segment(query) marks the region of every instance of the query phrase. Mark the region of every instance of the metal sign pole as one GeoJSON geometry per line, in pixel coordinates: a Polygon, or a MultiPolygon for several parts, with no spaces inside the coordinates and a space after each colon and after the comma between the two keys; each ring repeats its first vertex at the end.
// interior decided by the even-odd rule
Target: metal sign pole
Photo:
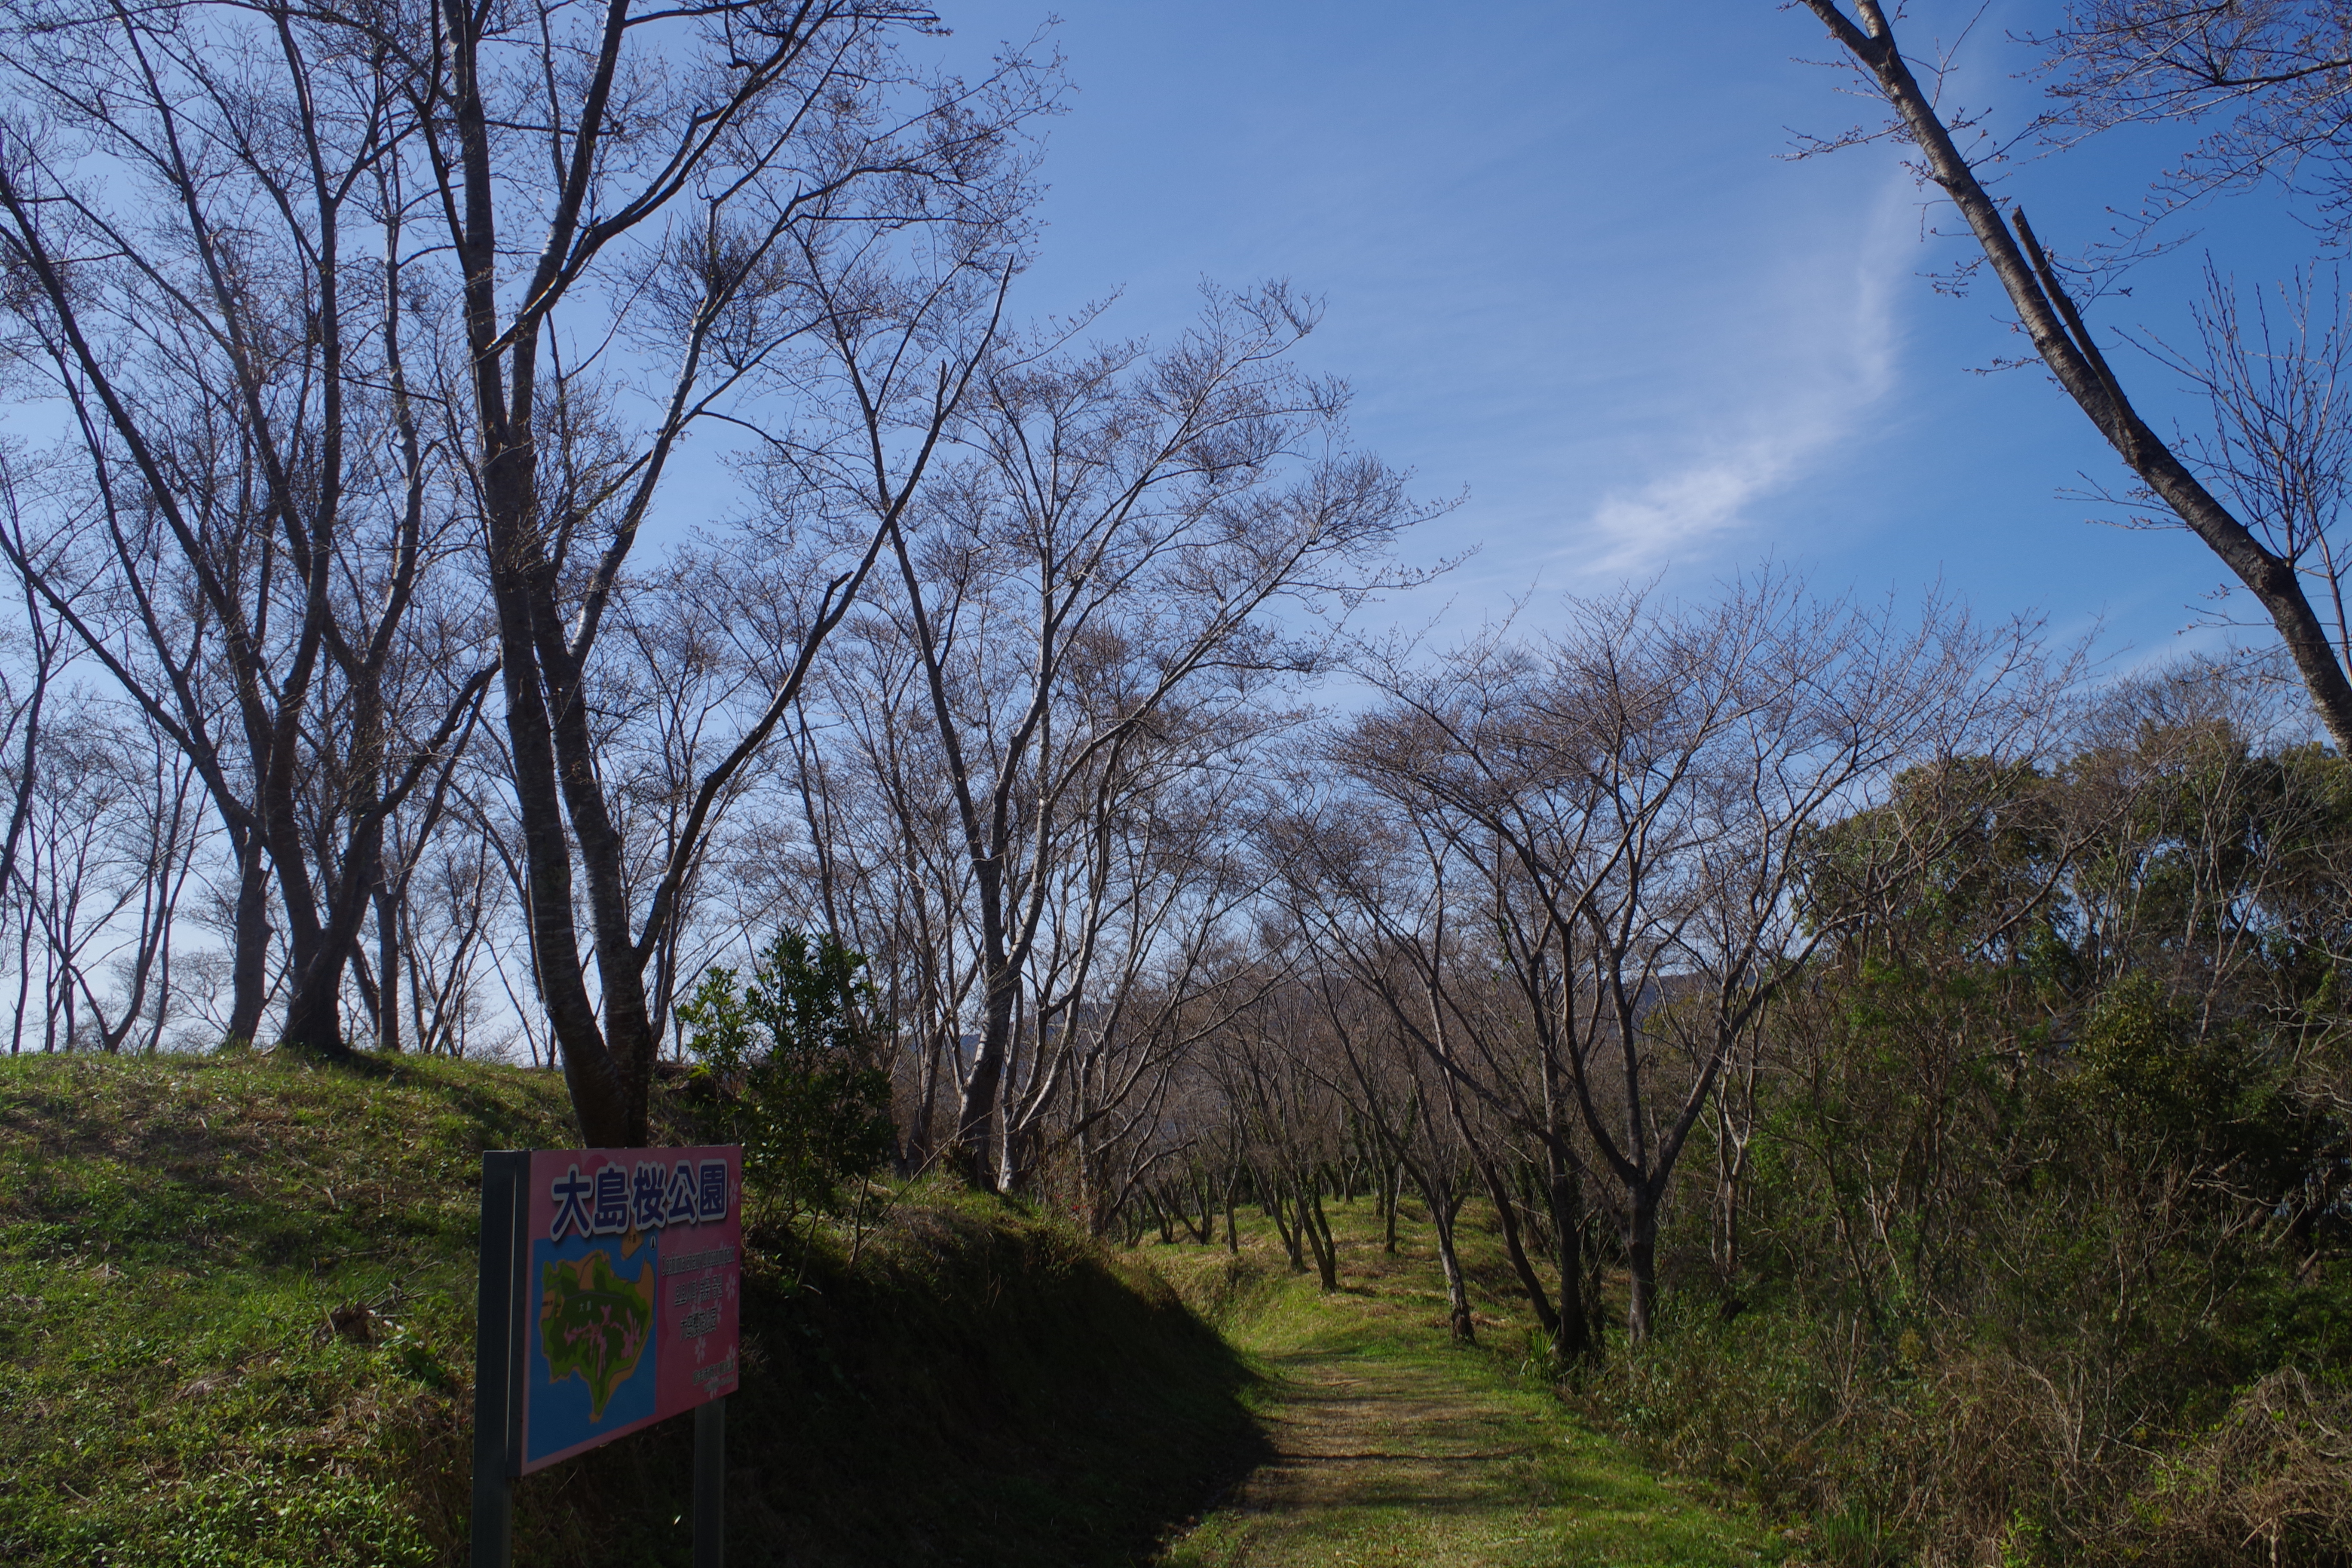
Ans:
{"type": "Polygon", "coordinates": [[[518,1339],[515,1307],[530,1163],[529,1152],[496,1151],[484,1153],[478,1266],[471,1538],[471,1568],[509,1568],[511,1554],[512,1476],[518,1465],[520,1411],[517,1397],[518,1339]]]}
{"type": "Polygon", "coordinates": [[[693,1467],[694,1568],[723,1568],[725,1399],[722,1395],[698,1406],[695,1413],[695,1451],[693,1467]]]}

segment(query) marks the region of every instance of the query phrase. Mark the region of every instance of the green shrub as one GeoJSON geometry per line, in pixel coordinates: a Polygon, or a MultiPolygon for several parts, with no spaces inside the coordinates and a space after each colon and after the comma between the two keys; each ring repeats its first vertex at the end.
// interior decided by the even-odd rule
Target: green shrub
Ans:
{"type": "Polygon", "coordinates": [[[736,971],[721,968],[708,970],[678,1013],[692,1031],[688,1043],[714,1097],[719,1135],[741,1144],[754,1227],[788,1229],[803,1215],[839,1215],[888,1162],[894,1147],[887,1073],[871,1060],[865,1019],[872,1001],[872,985],[859,976],[866,961],[831,937],[786,929],[758,959],[749,985],[739,989],[736,971]]]}

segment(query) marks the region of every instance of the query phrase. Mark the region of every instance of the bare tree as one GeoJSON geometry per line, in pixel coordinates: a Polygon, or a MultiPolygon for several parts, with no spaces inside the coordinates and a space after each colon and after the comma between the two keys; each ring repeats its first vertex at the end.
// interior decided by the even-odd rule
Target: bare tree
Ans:
{"type": "MultiPolygon", "coordinates": [[[[1428,511],[1405,500],[1399,475],[1345,447],[1343,388],[1299,376],[1281,358],[1314,324],[1311,310],[1283,288],[1213,298],[1201,325],[1157,356],[1129,343],[1068,353],[1053,342],[992,360],[953,431],[960,449],[950,479],[891,532],[902,592],[896,606],[921,667],[970,874],[981,1011],[978,1042],[962,1081],[956,1137],[961,1163],[974,1181],[994,1181],[989,1156],[1038,937],[1067,877],[1108,846],[1075,830],[1116,795],[1131,752],[1172,707],[1231,706],[1247,698],[1256,677],[1312,668],[1323,658],[1311,640],[1282,634],[1268,613],[1278,602],[1349,608],[1382,579],[1391,539],[1428,511]]],[[[1040,1028],[1076,997],[1045,995],[1040,1028]]]]}
{"type": "MultiPolygon", "coordinates": [[[[1393,661],[1374,667],[1390,700],[1339,740],[1338,754],[1423,847],[1417,870],[1385,874],[1407,897],[1360,886],[1351,899],[1365,934],[1406,957],[1423,997],[1397,996],[1391,1009],[1453,1082],[1569,1163],[1563,1099],[1621,1191],[1634,1337],[1653,1331],[1658,1214],[1686,1142],[1763,1010],[1849,915],[1809,897],[1809,847],[1819,826],[1888,787],[1897,769],[1973,744],[1997,752],[2016,748],[2047,695],[2028,627],[1983,631],[1933,609],[1917,628],[1902,628],[1887,611],[1813,603],[1784,578],[1736,584],[1720,605],[1685,610],[1650,605],[1638,593],[1572,604],[1569,629],[1530,649],[1490,637],[1427,669],[1393,661]],[[1528,1029],[1485,1026],[1475,979],[1489,960],[1518,976],[1528,1029]]],[[[1925,847],[1889,843],[1855,885],[1895,874],[1925,847]]]]}
{"type": "MultiPolygon", "coordinates": [[[[1247,853],[1246,823],[1261,810],[1261,754],[1296,717],[1207,687],[1171,695],[1151,718],[1076,774],[1044,842],[1024,845],[1024,864],[1036,867],[1036,924],[1016,994],[1000,1082],[992,1176],[1018,1190],[1046,1173],[1068,1181],[1075,1207],[1107,1226],[1155,1163],[1176,1157],[1160,1137],[1180,1058],[1261,982],[1254,981],[1246,933],[1265,877],[1247,853]]],[[[922,668],[887,600],[854,625],[794,742],[803,904],[821,908],[838,937],[869,953],[900,1047],[908,1129],[900,1158],[917,1169],[938,1151],[936,1122],[971,1066],[970,1009],[984,966],[975,881],[922,668]]],[[[1115,720],[1154,672],[1139,669],[1119,640],[1104,637],[1064,666],[1053,721],[1064,732],[1115,720]]],[[[967,621],[965,637],[997,632],[967,621]]]]}
{"type": "Polygon", "coordinates": [[[50,1051],[96,1046],[83,1016],[86,971],[98,965],[110,942],[115,919],[137,894],[138,880],[120,875],[114,824],[129,804],[126,784],[112,764],[112,749],[98,725],[73,724],[43,745],[33,777],[26,837],[26,864],[13,892],[37,940],[38,958],[26,961],[28,977],[37,963],[41,1049],[50,1051]]]}
{"type": "Polygon", "coordinates": [[[1019,255],[1028,192],[1019,127],[1051,91],[1027,60],[1013,58],[978,86],[921,76],[896,53],[896,40],[935,25],[929,11],[892,0],[842,0],[788,8],[731,1],[639,16],[619,4],[590,15],[547,4],[525,29],[453,3],[399,37],[433,204],[444,221],[465,350],[449,394],[464,413],[467,480],[479,516],[502,661],[507,748],[537,979],[584,1136],[596,1144],[641,1142],[657,1037],[646,977],[731,778],[783,719],[820,644],[848,608],[980,360],[1019,255]],[[869,534],[802,600],[794,661],[769,703],[704,774],[682,815],[673,853],[641,900],[600,760],[594,712],[600,632],[678,446],[692,427],[724,419],[747,431],[803,482],[797,502],[810,517],[864,517],[869,534]],[[632,427],[584,344],[618,340],[668,368],[648,414],[632,427]],[[593,984],[575,923],[575,873],[595,963],[593,984]]]}
{"type": "Polygon", "coordinates": [[[1268,726],[1229,712],[1203,716],[1172,705],[1151,733],[1122,752],[1082,817],[1085,849],[1052,907],[1028,983],[1027,1015],[1052,1024],[1029,1031],[1025,1075],[1008,1063],[1004,1142],[1009,1177],[1068,1151],[1084,1207],[1108,1219],[1158,1161],[1178,1156],[1185,1143],[1162,1138],[1164,1113],[1186,1056],[1258,1000],[1285,971],[1251,941],[1266,879],[1244,850],[1243,825],[1258,815],[1262,787],[1251,767],[1268,726]]]}
{"type": "Polygon", "coordinates": [[[385,184],[404,116],[402,69],[383,50],[352,49],[348,27],[294,11],[184,3],[140,10],[79,4],[0,10],[12,99],[24,111],[0,129],[0,251],[13,280],[5,298],[16,363],[42,366],[69,436],[41,474],[41,520],[0,542],[49,609],[197,769],[238,864],[229,1033],[249,1039],[261,1025],[274,898],[291,965],[281,1033],[289,1044],[338,1052],[344,974],[370,901],[384,818],[428,773],[491,672],[429,694],[386,687],[407,614],[452,522],[428,472],[427,445],[410,395],[399,200],[385,184]]]}
{"type": "Polygon", "coordinates": [[[126,1047],[156,1050],[174,1013],[173,946],[179,907],[191,879],[202,835],[202,799],[190,765],[172,740],[134,711],[126,714],[86,692],[68,691],[50,711],[55,730],[29,757],[30,773],[10,781],[24,808],[17,821],[20,855],[7,885],[8,904],[22,923],[14,1049],[23,1047],[28,1004],[40,1006],[40,1048],[119,1052],[126,1047]]]}
{"type": "MultiPolygon", "coordinates": [[[[19,866],[38,785],[43,726],[52,687],[72,661],[65,633],[44,615],[40,596],[31,580],[22,581],[25,613],[21,644],[14,635],[0,640],[0,778],[7,788],[5,828],[0,831],[0,944],[8,942],[12,925],[19,971],[10,1035],[12,1056],[21,1051],[26,1011],[31,1003],[32,943],[36,924],[34,892],[19,884],[19,866]]],[[[0,465],[0,504],[5,505],[5,525],[22,550],[22,520],[17,509],[13,470],[0,465]]]]}
{"type": "MultiPolygon", "coordinates": [[[[1388,1033],[1423,1058],[1412,1068],[1418,1087],[1424,1068],[1433,1069],[1417,1103],[1423,1118],[1440,1115],[1494,1206],[1506,1253],[1541,1328],[1563,1360],[1587,1356],[1597,1345],[1580,1289],[1586,1234],[1582,1172],[1565,1075],[1556,973],[1547,949],[1497,963],[1496,938],[1509,942],[1518,867],[1503,857],[1464,852],[1463,833],[1438,801],[1418,787],[1383,789],[1382,766],[1358,769],[1352,736],[1340,742],[1328,758],[1372,788],[1343,789],[1322,804],[1315,820],[1295,817],[1286,830],[1296,837],[1291,907],[1323,963],[1345,972],[1365,1004],[1384,1011],[1388,1033]],[[1529,1159],[1514,1142],[1529,1144],[1547,1169],[1544,1189],[1555,1249],[1557,1301],[1529,1258],[1514,1177],[1529,1159]],[[1532,1008],[1498,981],[1514,973],[1535,994],[1532,1008]]],[[[1376,1128],[1383,1122],[1368,1100],[1360,1109],[1376,1128]]],[[[1382,1133],[1401,1160],[1404,1144],[1382,1133]]]]}
{"type": "MultiPolygon", "coordinates": [[[[1378,1154],[1420,1190],[1428,1215],[1447,1292],[1449,1333],[1456,1343],[1475,1343],[1475,1329],[1455,1227],[1469,1186],[1466,1170],[1476,1159],[1461,1137],[1465,1123],[1435,1109],[1447,1089],[1420,1040],[1402,1026],[1391,998],[1402,989],[1368,986],[1328,967],[1311,971],[1284,994],[1286,1000],[1307,1003],[1310,1017],[1291,1016],[1283,1043],[1302,1069],[1312,1074],[1346,1106],[1358,1126],[1370,1131],[1378,1154]]],[[[1389,1251],[1395,1251],[1394,1205],[1400,1195],[1393,1186],[1389,1193],[1389,1251]]]]}
{"type": "Polygon", "coordinates": [[[2347,100],[2352,98],[2352,20],[2334,0],[2256,0],[2218,5],[2209,0],[2074,0],[2061,26],[2037,41],[2046,48],[2062,122],[2070,130],[2102,130],[2123,124],[2185,123],[2203,132],[2155,188],[2158,213],[2218,192],[2269,180],[2311,201],[2325,233],[2339,237],[2352,216],[2352,134],[2347,134],[2347,100]]]}
{"type": "MultiPolygon", "coordinates": [[[[1895,116],[1888,131],[1916,149],[1918,173],[1958,208],[2044,365],[2117,453],[2163,515],[2191,531],[2254,596],[2283,642],[2322,722],[2340,751],[2352,752],[2352,646],[2330,633],[2310,600],[2312,581],[2330,601],[2339,595],[2340,549],[2324,548],[2335,519],[2265,508],[2284,456],[2262,445],[2273,417],[2341,422],[2332,394],[2317,406],[2287,402],[2258,414],[2241,401],[2224,421],[2257,437],[2252,485],[2244,469],[2204,465],[2156,433],[2127,395],[2048,252],[2019,207],[2005,214],[1904,53],[1879,0],[1856,0],[1852,16],[1837,0],[1804,0],[1895,116]],[[2236,509],[2214,490],[2236,491],[2236,509]]],[[[2286,3],[2217,6],[2167,0],[2103,0],[2076,8],[2083,26],[2063,37],[2092,121],[2128,115],[2193,115],[2219,103],[2244,106],[2233,140],[2224,137],[2197,179],[2208,185],[2297,167],[2316,149],[2341,157],[2340,121],[2328,108],[2342,91],[2342,23],[2335,6],[2286,3]]],[[[2205,384],[2229,400],[2253,390],[2232,370],[2227,352],[2205,384]]],[[[2306,442],[2324,446],[2331,437],[2314,430],[2306,442]]],[[[1864,139],[1859,133],[1810,150],[1864,139]]]]}

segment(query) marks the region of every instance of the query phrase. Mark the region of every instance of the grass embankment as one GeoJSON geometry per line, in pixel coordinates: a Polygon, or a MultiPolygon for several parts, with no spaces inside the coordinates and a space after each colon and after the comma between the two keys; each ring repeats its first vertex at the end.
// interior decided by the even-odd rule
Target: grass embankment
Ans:
{"type": "Polygon", "coordinates": [[[1538,1564],[1725,1565],[1779,1561],[1780,1542],[1750,1517],[1719,1510],[1701,1492],[1662,1480],[1626,1447],[1580,1425],[1560,1404],[1548,1376],[1522,1363],[1533,1348],[1522,1302],[1509,1286],[1499,1244],[1468,1222],[1460,1226],[1482,1345],[1458,1348],[1447,1342],[1444,1297],[1426,1226],[1405,1224],[1397,1255],[1386,1255],[1370,1204],[1334,1207],[1341,1290],[1323,1295],[1311,1276],[1290,1273],[1268,1226],[1244,1226],[1242,1256],[1194,1244],[1150,1247],[1146,1254],[1247,1352],[1265,1377],[1254,1396],[1274,1453],[1167,1553],[1167,1568],[1281,1568],[1400,1563],[1505,1568],[1538,1564]]]}
{"type": "MultiPolygon", "coordinates": [[[[329,1072],[268,1058],[48,1059],[0,1063],[0,1562],[56,1564],[404,1566],[462,1561],[467,1507],[474,1259],[481,1150],[572,1143],[562,1084],[551,1076],[483,1065],[395,1058],[329,1072]]],[[[1208,1490],[1247,1441],[1246,1369],[1155,1277],[1014,1207],[919,1190],[849,1261],[835,1247],[751,1263],[746,1288],[746,1389],[730,1403],[730,1563],[1130,1563],[1208,1490]]],[[[530,1478],[519,1488],[517,1562],[584,1568],[688,1562],[690,1424],[673,1421],[530,1478]]]]}

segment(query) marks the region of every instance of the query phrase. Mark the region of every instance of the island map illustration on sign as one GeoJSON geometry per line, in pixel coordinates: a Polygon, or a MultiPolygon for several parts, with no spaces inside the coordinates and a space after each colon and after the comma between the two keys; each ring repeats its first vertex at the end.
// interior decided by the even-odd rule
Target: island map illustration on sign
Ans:
{"type": "Polygon", "coordinates": [[[576,1374],[588,1386],[591,1422],[601,1421],[614,1389],[631,1378],[652,1339],[655,1314],[653,1269],[641,1266],[631,1279],[617,1274],[606,1250],[597,1250],[576,1261],[557,1260],[544,1265],[539,1325],[542,1351],[555,1380],[576,1374]]]}

